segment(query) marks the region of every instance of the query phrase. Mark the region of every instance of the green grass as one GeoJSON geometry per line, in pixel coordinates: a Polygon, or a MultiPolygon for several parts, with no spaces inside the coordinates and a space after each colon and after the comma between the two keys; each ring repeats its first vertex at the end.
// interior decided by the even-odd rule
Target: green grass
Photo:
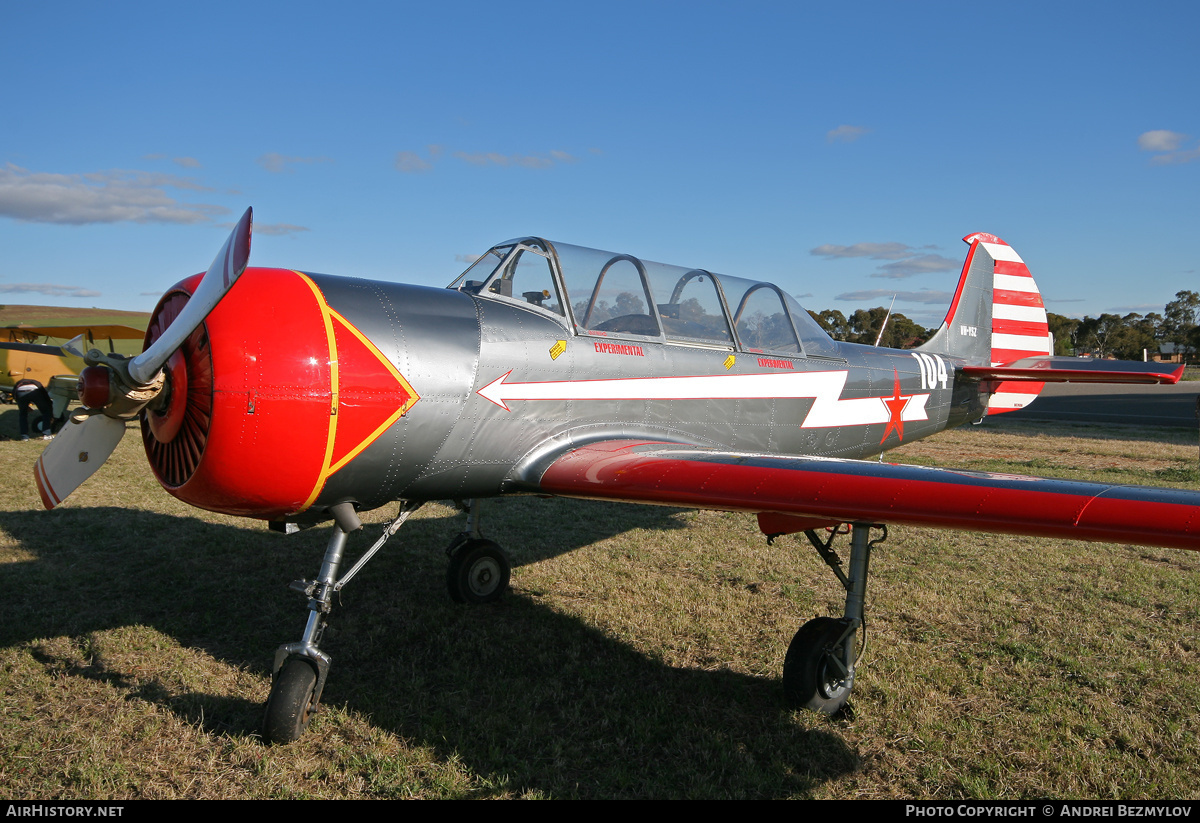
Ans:
{"type": "MultiPolygon", "coordinates": [[[[462,517],[440,504],[423,508],[343,592],[324,647],[334,657],[324,707],[304,739],[288,747],[266,747],[256,736],[275,646],[299,638],[306,609],[287,581],[316,573],[327,534],[320,528],[284,538],[250,522],[189,509],[157,488],[131,432],[104,470],[56,512],[41,512],[30,469],[42,443],[0,442],[4,503],[0,505],[0,570],[7,598],[0,626],[0,796],[29,799],[226,797],[267,798],[701,797],[886,798],[1193,797],[1200,782],[1200,557],[1190,552],[897,528],[872,557],[865,651],[848,712],[832,719],[791,711],[783,703],[778,673],[792,632],[813,615],[840,612],[843,594],[808,544],[787,537],[768,547],[749,515],[519,497],[493,503],[485,513],[485,531],[514,558],[512,589],[500,603],[475,608],[452,604],[444,591],[445,546],[462,517]]],[[[988,423],[900,449],[897,460],[1197,488],[1195,434],[988,423]]],[[[350,542],[353,556],[376,534],[382,511],[350,542]]],[[[10,411],[0,415],[0,436],[16,428],[10,411]]]]}
{"type": "Polygon", "coordinates": [[[40,326],[53,325],[123,325],[144,329],[149,321],[150,313],[107,309],[36,306],[7,304],[0,306],[0,327],[21,324],[40,326]]]}
{"type": "MultiPolygon", "coordinates": [[[[36,326],[86,326],[119,325],[144,330],[148,324],[151,313],[91,308],[80,308],[14,305],[0,305],[0,339],[8,340],[8,333],[2,331],[2,327],[22,324],[36,326]]],[[[142,351],[142,339],[133,339],[116,339],[111,348],[119,354],[134,355],[142,351]]],[[[69,337],[42,337],[35,342],[48,342],[54,345],[66,343],[69,337]]],[[[94,345],[102,350],[109,350],[108,340],[101,335],[97,335],[94,345]]],[[[92,344],[84,344],[85,350],[92,344]]]]}

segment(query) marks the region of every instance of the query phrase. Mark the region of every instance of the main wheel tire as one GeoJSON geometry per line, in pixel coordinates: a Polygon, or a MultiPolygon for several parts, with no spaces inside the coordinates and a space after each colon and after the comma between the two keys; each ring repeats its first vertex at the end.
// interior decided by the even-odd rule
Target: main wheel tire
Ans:
{"type": "Polygon", "coordinates": [[[284,664],[275,679],[265,709],[263,735],[265,742],[277,745],[291,743],[303,735],[311,719],[311,706],[317,680],[317,671],[311,663],[301,657],[291,657],[284,664]]]}
{"type": "Polygon", "coordinates": [[[838,641],[847,626],[844,621],[826,617],[818,617],[803,625],[796,633],[788,649],[783,670],[783,682],[786,699],[795,707],[809,709],[832,716],[846,704],[853,685],[854,670],[843,678],[840,669],[830,658],[843,661],[845,644],[854,642],[856,633],[852,632],[843,640],[838,641]]]}
{"type": "Polygon", "coordinates": [[[456,602],[472,604],[481,604],[493,602],[503,595],[508,586],[510,578],[510,563],[499,545],[489,540],[474,539],[466,541],[451,553],[447,573],[447,587],[451,598],[456,602]]]}

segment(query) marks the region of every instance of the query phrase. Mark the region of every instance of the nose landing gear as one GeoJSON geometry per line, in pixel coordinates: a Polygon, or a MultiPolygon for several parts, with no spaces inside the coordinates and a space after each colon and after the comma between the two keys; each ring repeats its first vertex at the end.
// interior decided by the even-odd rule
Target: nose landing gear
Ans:
{"type": "MultiPolygon", "coordinates": [[[[300,641],[283,645],[276,651],[272,687],[264,711],[263,738],[271,744],[287,744],[302,736],[313,716],[317,713],[331,660],[319,647],[335,593],[341,590],[423,502],[402,502],[399,513],[372,547],[340,579],[338,575],[349,534],[363,527],[350,503],[341,503],[330,508],[335,524],[317,580],[294,581],[290,587],[308,597],[308,620],[300,641]]],[[[480,500],[468,500],[461,506],[468,511],[467,530],[457,536],[447,550],[450,560],[447,572],[447,584],[450,596],[457,602],[472,604],[490,603],[496,600],[507,590],[510,578],[510,563],[499,545],[482,537],[479,530],[480,500]]]]}
{"type": "Polygon", "coordinates": [[[264,710],[263,737],[269,743],[285,745],[301,737],[318,709],[331,660],[319,647],[332,605],[333,595],[344,587],[399,528],[407,518],[421,506],[422,502],[402,502],[398,516],[385,529],[383,534],[342,578],[338,575],[349,534],[363,527],[350,503],[340,503],[331,508],[335,523],[317,580],[293,581],[291,588],[307,596],[309,613],[301,641],[283,645],[276,651],[272,687],[264,710]]]}

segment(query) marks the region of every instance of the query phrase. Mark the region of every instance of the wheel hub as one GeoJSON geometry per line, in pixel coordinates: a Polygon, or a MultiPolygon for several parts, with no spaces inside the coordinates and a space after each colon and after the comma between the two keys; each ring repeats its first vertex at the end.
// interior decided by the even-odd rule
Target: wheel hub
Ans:
{"type": "Polygon", "coordinates": [[[488,557],[477,563],[472,569],[470,576],[470,585],[473,592],[478,595],[486,595],[494,588],[496,580],[499,576],[499,568],[497,563],[488,557]]]}
{"type": "MultiPolygon", "coordinates": [[[[822,665],[821,676],[818,681],[818,690],[823,697],[827,699],[837,698],[851,689],[853,681],[853,671],[846,677],[839,676],[835,665],[830,663],[828,657],[822,665]]],[[[840,655],[840,649],[828,651],[827,656],[840,655]]]]}

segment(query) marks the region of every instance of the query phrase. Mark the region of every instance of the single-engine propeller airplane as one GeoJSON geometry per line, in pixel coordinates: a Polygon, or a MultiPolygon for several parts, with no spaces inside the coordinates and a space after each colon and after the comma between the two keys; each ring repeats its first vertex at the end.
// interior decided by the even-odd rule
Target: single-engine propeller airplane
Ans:
{"type": "Polygon", "coordinates": [[[319,703],[331,660],[319,647],[335,592],[342,588],[425,500],[456,500],[467,510],[467,528],[449,544],[448,589],[455,600],[483,604],[506,591],[510,570],[504,551],[481,534],[480,500],[510,493],[538,493],[756,513],[766,535],[804,532],[847,590],[843,617],[818,617],[798,629],[782,670],[785,694],[796,704],[832,714],[845,704],[852,687],[871,547],[885,538],[888,523],[1200,549],[1200,492],[1098,484],[901,465],[864,460],[906,442],[1028,404],[1046,381],[1176,382],[1182,373],[1143,363],[1052,357],[1046,315],[1035,281],[1017,252],[994,235],[973,233],[953,302],[936,336],[912,351],[835,342],[776,285],[528,237],[495,245],[445,289],[351,279],[273,268],[248,268],[252,211],[246,211],[206,274],[187,278],[167,292],[154,311],[141,354],[130,359],[92,349],[78,381],[82,407],[36,463],[35,479],[46,508],[56,507],[104,462],[135,418],[153,471],[167,492],[202,509],[266,520],[285,532],[330,518],[335,524],[318,576],[291,584],[308,598],[309,617],[300,640],[277,650],[263,736],[277,743],[299,738],[319,703]],[[399,500],[398,515],[349,571],[340,573],[348,535],[362,527],[356,513],[399,500]],[[832,547],[836,534],[851,536],[848,572],[832,547]]]}

